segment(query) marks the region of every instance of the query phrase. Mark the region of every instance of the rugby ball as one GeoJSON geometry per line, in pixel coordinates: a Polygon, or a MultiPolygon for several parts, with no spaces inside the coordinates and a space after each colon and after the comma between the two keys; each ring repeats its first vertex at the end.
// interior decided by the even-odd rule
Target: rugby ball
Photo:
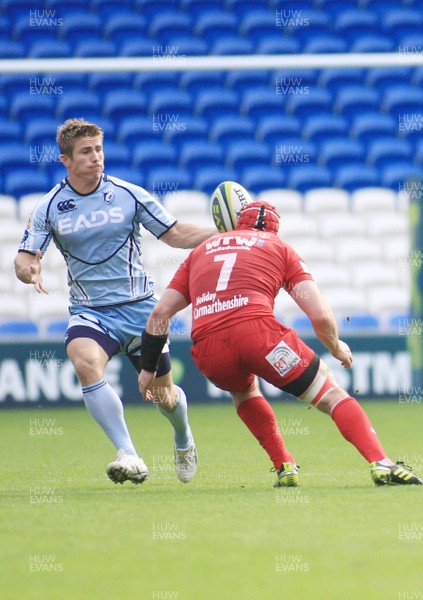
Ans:
{"type": "Polygon", "coordinates": [[[217,186],[212,195],[211,201],[212,205],[212,214],[214,222],[219,232],[231,231],[235,229],[240,211],[253,200],[248,191],[241,185],[232,181],[224,181],[217,186]]]}

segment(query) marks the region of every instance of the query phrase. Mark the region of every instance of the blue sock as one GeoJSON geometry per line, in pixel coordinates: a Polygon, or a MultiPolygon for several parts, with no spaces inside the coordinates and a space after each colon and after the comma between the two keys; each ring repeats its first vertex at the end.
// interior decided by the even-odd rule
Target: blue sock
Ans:
{"type": "Polygon", "coordinates": [[[84,402],[87,409],[113,443],[117,449],[126,449],[128,454],[137,456],[137,454],[129,434],[124,418],[123,405],[118,395],[108,383],[104,379],[82,388],[84,402]]]}
{"type": "Polygon", "coordinates": [[[170,421],[174,429],[174,436],[176,447],[180,449],[185,449],[193,444],[193,436],[188,421],[188,413],[186,397],[184,391],[179,386],[175,386],[177,394],[175,407],[170,411],[166,410],[159,405],[158,406],[159,411],[170,421]]]}

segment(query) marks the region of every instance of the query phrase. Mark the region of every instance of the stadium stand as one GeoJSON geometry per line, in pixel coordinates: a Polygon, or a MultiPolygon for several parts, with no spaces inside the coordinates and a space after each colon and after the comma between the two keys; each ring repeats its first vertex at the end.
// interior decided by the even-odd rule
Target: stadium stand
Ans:
{"type": "MultiPolygon", "coordinates": [[[[0,247],[11,264],[11,245],[16,244],[36,199],[66,174],[53,151],[56,128],[67,117],[80,116],[94,120],[104,128],[107,171],[147,188],[177,212],[177,200],[169,194],[169,181],[186,190],[193,216],[202,222],[209,217],[206,197],[223,179],[239,179],[256,196],[273,201],[282,214],[281,235],[302,250],[325,290],[339,279],[356,315],[347,327],[383,329],[393,322],[393,314],[405,314],[409,282],[404,272],[390,271],[404,295],[392,293],[390,303],[357,277],[365,261],[377,268],[386,285],[392,286],[387,266],[408,251],[406,224],[407,198],[397,192],[407,178],[423,175],[423,146],[420,140],[423,120],[423,67],[379,68],[217,71],[69,74],[0,75],[0,126],[2,133],[0,149],[0,217],[3,222],[0,247]]],[[[28,0],[3,0],[0,10],[0,57],[21,59],[25,57],[147,56],[166,61],[190,56],[262,53],[405,52],[422,46],[423,4],[416,0],[345,0],[301,0],[297,2],[233,0],[86,0],[46,0],[45,7],[59,14],[62,22],[39,28],[27,18],[34,3],[28,0]],[[288,12],[297,9],[297,23],[288,12]]],[[[50,326],[46,319],[66,308],[66,274],[60,256],[49,248],[45,265],[54,289],[61,292],[44,310],[35,302],[30,314],[39,320],[38,335],[62,331],[63,323],[50,326]]],[[[0,308],[0,319],[29,316],[27,288],[6,278],[0,280],[1,295],[17,289],[13,315],[0,308]]],[[[300,316],[286,298],[277,305],[293,322],[300,316]]],[[[158,283],[159,292],[170,272],[166,270],[158,283]]]]}

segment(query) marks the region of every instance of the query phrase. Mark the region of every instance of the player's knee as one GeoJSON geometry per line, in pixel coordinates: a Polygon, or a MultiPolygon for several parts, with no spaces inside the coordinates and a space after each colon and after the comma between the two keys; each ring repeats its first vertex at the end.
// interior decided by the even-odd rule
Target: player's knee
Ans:
{"type": "Polygon", "coordinates": [[[333,406],[339,401],[348,396],[348,393],[342,388],[338,384],[333,375],[326,365],[321,361],[318,373],[312,383],[304,393],[299,398],[311,404],[323,412],[330,414],[333,406]]]}
{"type": "Polygon", "coordinates": [[[71,358],[72,362],[79,379],[83,385],[87,382],[92,382],[97,381],[102,378],[103,374],[103,370],[101,366],[98,361],[93,358],[85,356],[78,355],[71,358]]]}

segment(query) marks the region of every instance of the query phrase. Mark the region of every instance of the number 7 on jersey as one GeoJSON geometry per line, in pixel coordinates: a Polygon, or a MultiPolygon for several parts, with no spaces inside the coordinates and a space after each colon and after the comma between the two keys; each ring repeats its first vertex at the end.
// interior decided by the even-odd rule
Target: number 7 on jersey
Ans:
{"type": "Polygon", "coordinates": [[[237,252],[233,252],[235,253],[216,255],[214,257],[214,262],[223,262],[219,277],[216,286],[215,291],[222,291],[227,289],[232,270],[236,260],[237,256],[237,252]]]}

